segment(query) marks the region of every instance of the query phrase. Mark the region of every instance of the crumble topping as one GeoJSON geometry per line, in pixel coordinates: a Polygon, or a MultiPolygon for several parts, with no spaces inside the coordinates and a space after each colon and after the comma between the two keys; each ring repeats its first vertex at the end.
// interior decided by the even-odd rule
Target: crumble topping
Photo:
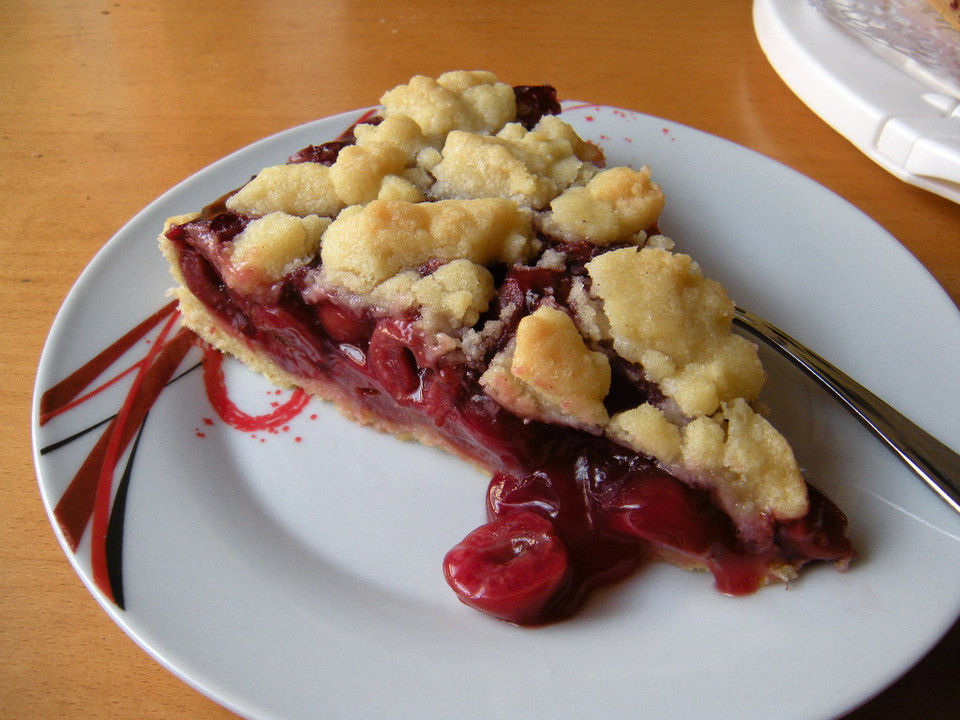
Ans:
{"type": "Polygon", "coordinates": [[[660,409],[648,404],[614,415],[607,429],[608,434],[623,443],[655,458],[666,467],[686,476],[688,480],[716,490],[723,505],[735,518],[744,524],[759,515],[788,519],[802,516],[807,511],[807,495],[804,480],[791,448],[781,434],[741,397],[726,404],[714,416],[702,416],[682,426],[674,425],[660,409]]]}
{"type": "Polygon", "coordinates": [[[732,304],[721,285],[704,277],[696,264],[687,256],[656,247],[612,249],[587,264],[593,296],[600,300],[614,350],[623,358],[639,364],[645,374],[680,411],[681,418],[647,403],[614,416],[606,430],[611,437],[658,460],[667,468],[697,472],[697,481],[713,488],[729,512],[743,519],[757,513],[782,518],[800,517],[807,509],[807,496],[804,481],[792,451],[785,439],[748,404],[758,396],[765,378],[754,344],[731,332],[732,304]]]}
{"type": "Polygon", "coordinates": [[[572,283],[568,298],[568,302],[575,315],[578,326],[586,339],[596,346],[606,339],[610,337],[610,326],[599,301],[590,296],[585,279],[577,277],[572,283]]]}
{"type": "Polygon", "coordinates": [[[462,258],[483,265],[524,262],[532,253],[534,245],[530,215],[510,200],[498,198],[472,200],[448,200],[420,203],[384,200],[376,200],[365,206],[355,206],[343,211],[324,233],[321,250],[322,266],[321,274],[325,282],[353,293],[367,293],[402,270],[418,267],[429,261],[450,261],[462,258]]]}
{"type": "Polygon", "coordinates": [[[401,148],[388,144],[376,143],[368,145],[353,145],[343,148],[340,152],[337,160],[330,168],[329,173],[335,195],[346,205],[356,205],[366,203],[376,198],[386,177],[398,175],[407,167],[407,157],[401,148]]]}
{"type": "Polygon", "coordinates": [[[516,117],[516,101],[512,87],[498,81],[494,74],[486,71],[454,71],[442,75],[435,80],[424,76],[416,76],[405,85],[398,86],[381,97],[385,117],[389,118],[394,115],[406,115],[415,120],[426,137],[439,144],[448,133],[456,129],[480,133],[494,133],[516,117]]]}
{"type": "Polygon", "coordinates": [[[415,180],[409,179],[405,177],[394,175],[389,175],[384,177],[380,185],[377,199],[384,200],[394,200],[412,203],[424,202],[426,197],[418,185],[415,180]]]}
{"type": "Polygon", "coordinates": [[[507,197],[524,206],[540,210],[561,192],[575,183],[583,183],[599,171],[595,165],[584,160],[592,155],[586,150],[587,144],[571,133],[570,126],[553,116],[545,116],[530,132],[517,123],[508,124],[495,136],[475,134],[457,130],[449,133],[441,153],[441,160],[431,169],[437,181],[432,191],[436,197],[507,197]]]}
{"type": "Polygon", "coordinates": [[[608,321],[614,350],[625,359],[640,364],[651,381],[659,384],[664,394],[676,401],[683,413],[691,417],[714,414],[721,402],[740,397],[755,400],[765,379],[754,344],[731,332],[733,306],[722,287],[704,276],[688,256],[646,246],[642,249],[624,248],[601,254],[586,266],[592,281],[591,292],[603,302],[603,311],[608,321]]]}
{"type": "Polygon", "coordinates": [[[681,439],[680,428],[668,420],[662,410],[648,403],[643,403],[635,408],[619,413],[612,418],[607,429],[608,434],[623,443],[659,460],[664,465],[668,466],[676,460],[681,448],[681,439]]]}
{"type": "Polygon", "coordinates": [[[335,193],[329,167],[316,163],[301,163],[271,166],[264,169],[252,180],[231,196],[226,203],[228,209],[241,215],[260,216],[275,212],[282,212],[292,215],[304,216],[308,215],[333,216],[346,205],[335,193]]]}
{"type": "Polygon", "coordinates": [[[440,267],[433,273],[417,281],[412,288],[412,294],[419,306],[425,308],[431,308],[453,322],[457,327],[471,327],[478,321],[480,314],[486,310],[496,293],[493,276],[485,267],[465,259],[457,259],[440,267]]]}
{"type": "Polygon", "coordinates": [[[419,126],[411,117],[394,116],[377,125],[359,124],[356,129],[357,143],[341,150],[332,166],[311,162],[277,165],[266,168],[227,200],[227,208],[239,214],[254,216],[280,211],[295,215],[313,214],[333,217],[345,207],[368,202],[376,198],[397,199],[418,202],[426,199],[421,186],[426,187],[429,181],[416,171],[417,156],[427,145],[419,126]]]}
{"type": "Polygon", "coordinates": [[[404,154],[407,166],[416,164],[416,156],[428,145],[420,126],[411,116],[399,114],[387,117],[378,124],[374,125],[362,123],[356,126],[354,132],[357,147],[366,148],[378,146],[387,146],[395,148],[404,154]]]}
{"type": "Polygon", "coordinates": [[[287,273],[309,262],[318,250],[323,232],[330,224],[330,219],[311,215],[302,218],[281,212],[273,212],[250,222],[234,240],[228,254],[233,271],[224,278],[231,287],[249,292],[278,281],[287,273]]]}
{"type": "Polygon", "coordinates": [[[727,422],[727,439],[724,447],[723,464],[736,474],[733,482],[719,483],[716,488],[728,509],[736,516],[745,518],[759,513],[765,515],[770,514],[780,518],[800,517],[806,512],[808,500],[805,485],[791,448],[785,439],[765,418],[753,411],[743,399],[738,399],[723,406],[723,416],[727,422]]]}
{"type": "Polygon", "coordinates": [[[510,346],[499,354],[480,381],[491,395],[508,408],[522,409],[524,416],[597,430],[606,423],[608,417],[603,402],[610,388],[611,372],[607,356],[588,348],[575,324],[568,314],[556,308],[542,306],[533,313],[523,318],[518,325],[516,335],[510,346]]]}
{"type": "Polygon", "coordinates": [[[585,185],[568,188],[550,204],[551,211],[544,217],[543,228],[545,232],[569,240],[587,240],[598,245],[606,245],[623,239],[635,237],[657,222],[664,205],[664,195],[659,185],[651,181],[651,172],[648,166],[638,171],[625,167],[617,167],[600,172],[585,185]]]}
{"type": "Polygon", "coordinates": [[[432,273],[422,277],[417,271],[406,271],[396,275],[377,286],[371,294],[375,306],[387,314],[396,314],[413,307],[419,308],[422,314],[421,322],[426,331],[453,333],[456,329],[475,325],[496,294],[493,276],[486,267],[462,258],[441,265],[432,273]]]}

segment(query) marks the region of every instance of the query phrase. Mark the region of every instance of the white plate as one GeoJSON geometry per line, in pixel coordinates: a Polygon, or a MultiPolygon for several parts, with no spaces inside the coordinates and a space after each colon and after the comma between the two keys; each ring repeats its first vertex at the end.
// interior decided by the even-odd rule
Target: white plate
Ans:
{"type": "MultiPolygon", "coordinates": [[[[93,582],[91,529],[74,552],[53,524],[74,568],[111,617],[158,661],[220,703],[250,718],[575,718],[605,716],[696,718],[709,706],[712,718],[825,718],[844,712],[895,680],[931,648],[960,612],[960,520],[831,401],[783,361],[764,352],[772,378],[765,393],[778,422],[791,436],[811,477],[846,509],[862,559],[846,575],[816,566],[788,589],[770,588],[738,600],[716,594],[708,577],[657,566],[599,595],[572,621],[534,630],[517,629],[466,609],[446,587],[439,568],[445,551],[482,520],[486,478],[448,456],[350,425],[318,401],[273,432],[238,432],[219,419],[206,399],[201,371],[193,370],[165,389],[145,422],[126,491],[122,562],[125,609],[120,609],[93,582]]],[[[586,136],[604,144],[610,164],[650,163],[669,196],[663,226],[742,302],[807,341],[954,446],[960,446],[960,391],[954,358],[960,357],[960,314],[929,274],[891,237],[850,206],[810,180],[743,148],[668,121],[611,108],[569,103],[566,117],[586,136]]],[[[256,143],[197,174],[150,205],[111,240],[79,279],[54,324],[37,373],[37,397],[164,304],[169,275],[154,241],[165,217],[193,210],[305,145],[333,138],[359,116],[358,112],[314,122],[256,143]]],[[[133,379],[130,375],[40,427],[34,407],[35,460],[44,501],[50,514],[101,430],[47,452],[39,451],[118,411],[133,379]]],[[[227,363],[230,397],[251,414],[288,401],[246,370],[227,363]]],[[[101,381],[134,364],[156,345],[156,328],[101,377],[101,381]]]]}
{"type": "Polygon", "coordinates": [[[845,30],[812,7],[807,1],[755,0],[753,8],[754,25],[760,45],[774,69],[795,94],[825,121],[880,166],[902,180],[960,203],[960,98],[955,84],[945,83],[905,56],[845,30]]]}

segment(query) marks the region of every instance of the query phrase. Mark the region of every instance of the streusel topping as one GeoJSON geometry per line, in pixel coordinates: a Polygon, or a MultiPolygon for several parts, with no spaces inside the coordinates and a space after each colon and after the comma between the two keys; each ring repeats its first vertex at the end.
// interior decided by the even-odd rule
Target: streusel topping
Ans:
{"type": "Polygon", "coordinates": [[[436,80],[422,76],[413,77],[409,83],[389,91],[381,97],[385,117],[404,114],[415,120],[427,138],[438,143],[452,130],[463,130],[475,133],[494,133],[516,117],[516,101],[512,87],[498,81],[493,73],[482,71],[456,71],[441,75],[436,80]]]}
{"type": "Polygon", "coordinates": [[[517,123],[509,123],[495,136],[456,131],[449,134],[443,147],[440,160],[431,170],[437,181],[431,192],[437,197],[463,197],[472,198],[496,196],[512,199],[520,205],[536,209],[543,209],[564,190],[577,183],[583,184],[598,172],[598,167],[584,159],[590,157],[582,140],[570,136],[570,126],[553,116],[546,116],[530,132],[517,123]]]}
{"type": "Polygon", "coordinates": [[[450,261],[461,258],[483,265],[524,262],[531,256],[534,246],[531,216],[511,201],[499,198],[416,203],[385,200],[376,200],[364,206],[354,206],[343,211],[324,233],[321,249],[323,283],[353,293],[367,293],[400,272],[416,268],[430,261],[450,261]]]}
{"type": "Polygon", "coordinates": [[[570,187],[552,201],[543,221],[544,232],[569,240],[585,240],[598,245],[607,245],[626,239],[636,239],[640,244],[644,240],[637,235],[656,223],[664,206],[665,200],[660,186],[652,181],[650,168],[645,167],[638,171],[625,167],[616,167],[601,172],[589,180],[585,186],[578,185],[570,187]]]}
{"type": "Polygon", "coordinates": [[[610,389],[611,373],[609,361],[605,354],[590,349],[569,315],[561,310],[544,305],[520,321],[514,341],[495,358],[491,366],[481,379],[481,383],[493,397],[506,407],[516,410],[524,416],[562,424],[570,424],[597,431],[609,420],[603,401],[610,389]]]}
{"type": "Polygon", "coordinates": [[[300,217],[280,211],[275,211],[251,221],[234,240],[230,249],[229,273],[224,279],[233,287],[250,292],[277,281],[287,273],[307,263],[316,255],[324,232],[331,222],[330,218],[322,218],[313,214],[300,217]]]}
{"type": "Polygon", "coordinates": [[[241,215],[262,216],[276,211],[301,216],[312,214],[332,217],[346,205],[334,191],[329,167],[316,163],[278,165],[265,168],[258,173],[256,177],[231,196],[226,203],[228,209],[241,215]]]}
{"type": "Polygon", "coordinates": [[[705,278],[689,256],[655,248],[624,248],[601,254],[586,266],[592,281],[591,292],[602,300],[614,349],[624,358],[642,365],[649,379],[659,384],[666,395],[674,399],[688,417],[713,414],[722,402],[739,397],[754,400],[764,381],[764,374],[753,344],[730,331],[733,307],[722,286],[705,278]]]}

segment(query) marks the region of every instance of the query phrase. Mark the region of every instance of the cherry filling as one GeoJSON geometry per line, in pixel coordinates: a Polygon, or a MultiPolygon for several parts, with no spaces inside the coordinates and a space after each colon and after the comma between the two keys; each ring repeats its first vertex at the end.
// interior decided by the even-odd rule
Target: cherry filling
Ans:
{"type": "Polygon", "coordinates": [[[515,86],[514,93],[517,105],[517,120],[528,130],[533,128],[544,115],[555,115],[561,113],[561,108],[555,88],[548,86],[515,86]]]}
{"type": "MultiPolygon", "coordinates": [[[[653,556],[704,567],[713,573],[718,589],[729,594],[753,593],[767,578],[772,565],[787,563],[797,567],[813,559],[847,563],[854,552],[845,534],[846,518],[828,499],[811,487],[809,513],[798,521],[775,522],[767,544],[743,543],[732,520],[718,508],[708,493],[680,481],[648,459],[609,440],[569,428],[528,421],[509,413],[485,394],[478,381],[484,367],[453,354],[428,353],[414,315],[382,319],[327,299],[307,303],[303,292],[311,267],[293,271],[264,296],[250,297],[229,287],[220,276],[224,247],[249,221],[226,210],[223,199],[206,208],[196,221],[171,228],[166,235],[176,248],[186,287],[230,332],[304,383],[336,388],[353,406],[390,426],[442,437],[447,446],[493,472],[487,495],[488,523],[468,535],[443,558],[444,577],[463,602],[495,617],[519,624],[538,624],[566,618],[580,607],[592,589],[624,577],[653,556]]],[[[505,319],[499,342],[491,343],[486,360],[508,341],[520,319],[549,297],[564,305],[574,280],[596,249],[587,244],[571,245],[543,238],[569,258],[566,271],[520,266],[497,271],[498,295],[484,319],[505,319]]],[[[633,366],[612,356],[612,388],[607,409],[612,412],[663,399],[633,366]]],[[[515,89],[524,124],[535,124],[543,114],[560,111],[554,92],[530,87],[515,89]]],[[[307,147],[289,161],[333,163],[340,148],[353,141],[350,133],[332,143],[307,147]]]]}
{"type": "Polygon", "coordinates": [[[520,624],[530,624],[542,621],[543,611],[569,582],[570,562],[566,545],[555,533],[553,523],[534,512],[519,511],[496,519],[474,531],[447,554],[444,564],[444,573],[449,584],[464,602],[474,608],[498,618],[520,624]]]}

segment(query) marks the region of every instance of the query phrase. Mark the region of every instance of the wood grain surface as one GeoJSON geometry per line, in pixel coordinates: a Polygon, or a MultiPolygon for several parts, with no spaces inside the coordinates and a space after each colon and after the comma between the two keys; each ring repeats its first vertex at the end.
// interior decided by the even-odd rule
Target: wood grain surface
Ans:
{"type": "MultiPolygon", "coordinates": [[[[39,355],[54,315],[77,276],[110,237],[151,200],[207,164],[266,135],[323,116],[376,103],[382,91],[418,74],[435,75],[450,69],[490,69],[507,83],[552,83],[567,97],[633,109],[687,124],[761,152],[818,181],[875,219],[928,268],[956,303],[960,300],[960,206],[900,182],[866,158],[804,106],[770,68],[755,38],[748,0],[634,0],[525,2],[286,0],[161,0],[0,0],[0,277],[2,281],[0,415],[7,439],[0,447],[0,718],[230,718],[232,714],[188,686],[140,650],[103,612],[78,579],[53,535],[40,501],[30,447],[31,393],[39,355]]],[[[944,720],[960,716],[960,631],[955,627],[930,655],[900,681],[848,717],[859,720],[894,717],[944,720]]]]}

